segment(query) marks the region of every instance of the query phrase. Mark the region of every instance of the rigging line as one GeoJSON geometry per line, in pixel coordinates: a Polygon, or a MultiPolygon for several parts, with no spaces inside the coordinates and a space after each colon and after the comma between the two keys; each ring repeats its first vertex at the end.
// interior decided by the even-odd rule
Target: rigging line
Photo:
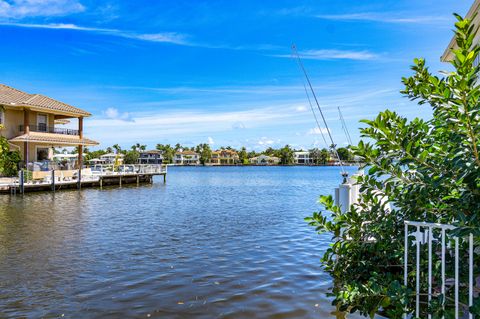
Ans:
{"type": "Polygon", "coordinates": [[[320,113],[329,137],[331,142],[331,147],[337,157],[342,171],[342,175],[346,175],[347,174],[344,168],[344,166],[336,148],[336,144],[335,144],[327,123],[323,113],[320,106],[312,85],[305,68],[300,58],[300,56],[296,48],[295,44],[292,45],[292,50],[296,57],[299,65],[306,79],[311,91],[315,101],[318,109],[320,113]]]}
{"type": "Polygon", "coordinates": [[[303,83],[303,84],[310,108],[313,114],[319,130],[321,134],[323,140],[327,148],[329,147],[329,145],[327,141],[324,133],[321,126],[320,125],[315,111],[311,102],[311,100],[306,87],[305,83],[303,83]]]}
{"type": "Polygon", "coordinates": [[[340,107],[337,107],[339,112],[340,119],[342,124],[342,127],[349,143],[351,145],[349,146],[353,145],[353,143],[347,127],[342,113],[340,107]]]}
{"type": "MultiPolygon", "coordinates": [[[[345,121],[342,113],[340,107],[337,107],[339,112],[340,118],[342,125],[344,131],[347,138],[347,140],[349,144],[349,146],[353,146],[353,142],[349,133],[349,131],[345,121]]],[[[359,161],[358,160],[354,158],[354,161],[357,166],[359,165],[359,161]]]]}

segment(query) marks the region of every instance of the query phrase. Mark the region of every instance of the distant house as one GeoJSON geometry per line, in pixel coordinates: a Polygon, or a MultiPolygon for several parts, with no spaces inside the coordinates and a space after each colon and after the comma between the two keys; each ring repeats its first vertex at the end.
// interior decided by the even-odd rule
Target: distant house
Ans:
{"type": "Polygon", "coordinates": [[[212,152],[212,154],[210,162],[212,165],[234,165],[238,163],[239,162],[239,158],[238,153],[232,150],[224,149],[220,150],[219,150],[212,152]]]}
{"type": "Polygon", "coordinates": [[[161,151],[157,150],[152,150],[148,151],[144,151],[140,152],[138,162],[140,164],[162,164],[163,160],[163,156],[161,151]]]}
{"type": "Polygon", "coordinates": [[[250,163],[254,165],[278,165],[280,162],[280,158],[272,156],[264,155],[259,155],[261,156],[254,157],[249,159],[250,163]]]}
{"type": "Polygon", "coordinates": [[[101,155],[99,158],[99,159],[102,163],[109,164],[114,164],[116,161],[118,164],[122,164],[123,162],[124,154],[118,153],[119,154],[111,153],[106,153],[108,154],[101,155]]]}
{"type": "Polygon", "coordinates": [[[299,152],[294,152],[294,160],[295,164],[300,165],[309,165],[313,163],[313,161],[311,157],[310,156],[310,152],[306,151],[297,151],[299,152]]]}
{"type": "MultiPolygon", "coordinates": [[[[53,159],[56,161],[75,161],[78,159],[78,155],[77,153],[73,154],[67,153],[59,153],[53,155],[53,159]]],[[[83,157],[87,156],[86,155],[85,152],[82,156],[83,157]]]]}
{"type": "Polygon", "coordinates": [[[193,151],[179,151],[175,153],[174,162],[177,165],[198,165],[200,162],[200,155],[197,153],[193,151]]]}
{"type": "MultiPolygon", "coordinates": [[[[53,161],[60,164],[69,169],[74,169],[78,164],[78,154],[60,153],[53,155],[53,161]]],[[[84,153],[81,157],[85,158],[86,154],[84,153]]]]}

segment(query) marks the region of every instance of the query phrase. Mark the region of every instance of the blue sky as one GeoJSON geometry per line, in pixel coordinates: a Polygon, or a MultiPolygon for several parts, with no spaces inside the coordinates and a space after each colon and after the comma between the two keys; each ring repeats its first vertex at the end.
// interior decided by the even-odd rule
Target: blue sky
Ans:
{"type": "Polygon", "coordinates": [[[308,105],[299,68],[291,57],[291,44],[296,43],[309,73],[334,138],[340,146],[347,141],[340,124],[337,107],[341,107],[352,138],[358,142],[359,119],[374,117],[379,111],[389,108],[411,118],[417,116],[429,118],[429,107],[416,105],[400,95],[401,77],[410,75],[409,66],[414,57],[425,57],[433,72],[450,68],[438,60],[451,39],[454,20],[452,12],[465,14],[472,2],[463,0],[347,1],[302,0],[290,1],[158,1],[26,0],[0,0],[0,82],[33,93],[41,93],[87,110],[94,115],[85,121],[87,136],[101,142],[101,148],[117,143],[126,148],[137,142],[153,147],[158,143],[180,143],[189,146],[207,142],[214,148],[228,145],[258,150],[289,144],[299,149],[325,146],[308,105]]]}

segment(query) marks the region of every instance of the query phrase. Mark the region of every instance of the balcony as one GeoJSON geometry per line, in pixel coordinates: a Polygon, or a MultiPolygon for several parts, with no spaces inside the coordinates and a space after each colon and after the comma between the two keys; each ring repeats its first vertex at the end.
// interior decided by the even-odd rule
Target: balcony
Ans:
{"type": "MultiPolygon", "coordinates": [[[[30,125],[28,126],[30,131],[33,132],[41,132],[57,134],[70,135],[79,135],[79,131],[78,130],[62,128],[57,128],[53,126],[48,126],[44,124],[41,124],[37,125],[30,125]]],[[[24,132],[24,125],[20,125],[19,127],[19,131],[24,132]]]]}

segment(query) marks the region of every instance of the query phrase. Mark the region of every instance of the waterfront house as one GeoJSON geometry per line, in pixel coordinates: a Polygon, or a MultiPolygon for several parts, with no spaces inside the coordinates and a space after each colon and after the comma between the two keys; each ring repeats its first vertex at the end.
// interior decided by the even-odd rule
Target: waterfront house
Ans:
{"type": "MultiPolygon", "coordinates": [[[[86,138],[83,133],[83,119],[92,115],[83,110],[43,95],[27,93],[0,83],[0,122],[1,126],[0,135],[6,137],[12,149],[16,149],[20,152],[24,165],[36,162],[47,162],[53,160],[53,147],[77,147],[81,155],[84,146],[94,146],[99,144],[95,141],[86,138]],[[75,120],[78,124],[76,129],[58,127],[61,125],[68,124],[70,120],[75,120]]],[[[81,166],[83,162],[82,156],[78,154],[77,166],[81,166]]]]}
{"type": "Polygon", "coordinates": [[[157,150],[151,150],[147,151],[144,151],[140,152],[138,162],[140,164],[162,164],[163,160],[163,156],[161,151],[157,150]]]}
{"type": "Polygon", "coordinates": [[[272,156],[264,155],[262,153],[262,155],[255,157],[250,158],[249,160],[251,164],[256,165],[278,165],[280,162],[280,158],[272,156]]]}
{"type": "Polygon", "coordinates": [[[210,160],[210,164],[213,165],[234,165],[238,163],[239,162],[239,158],[238,153],[232,150],[225,149],[221,149],[213,152],[210,160]]]}
{"type": "MultiPolygon", "coordinates": [[[[473,42],[474,46],[475,45],[480,43],[480,33],[478,27],[480,24],[480,0],[475,0],[468,12],[465,18],[469,19],[473,19],[473,24],[477,27],[475,30],[475,36],[473,42]]],[[[456,40],[454,35],[451,40],[448,46],[441,57],[441,62],[449,62],[453,60],[454,56],[452,50],[455,50],[457,47],[456,40]]],[[[480,62],[480,56],[476,56],[475,65],[478,65],[480,62]]]]}
{"type": "Polygon", "coordinates": [[[117,153],[106,153],[108,154],[104,154],[99,157],[100,162],[107,164],[113,164],[117,163],[119,165],[123,164],[123,160],[125,155],[121,153],[115,154],[117,153]]]}
{"type": "Polygon", "coordinates": [[[294,160],[295,164],[300,165],[309,165],[313,163],[313,159],[310,156],[310,152],[306,151],[296,151],[298,152],[294,152],[294,160]]]}
{"type": "MultiPolygon", "coordinates": [[[[64,152],[64,153],[53,154],[53,161],[57,163],[62,167],[66,169],[73,169],[78,166],[78,154],[76,153],[72,154],[64,152]]],[[[81,156],[85,159],[86,154],[85,153],[81,156]]],[[[85,162],[84,160],[82,161],[85,162]]]]}
{"type": "Polygon", "coordinates": [[[200,158],[199,154],[193,151],[188,151],[190,150],[183,151],[183,150],[175,153],[174,162],[177,165],[198,165],[200,162],[200,158]]]}

